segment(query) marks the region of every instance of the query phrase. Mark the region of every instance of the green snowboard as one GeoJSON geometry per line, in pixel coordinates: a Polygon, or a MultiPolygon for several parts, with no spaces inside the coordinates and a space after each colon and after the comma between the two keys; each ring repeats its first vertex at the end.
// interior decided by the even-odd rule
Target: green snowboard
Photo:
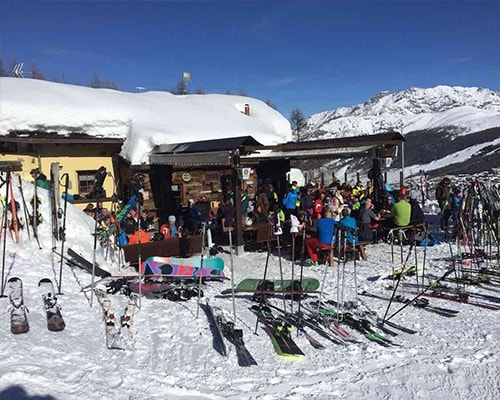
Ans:
{"type": "MultiPolygon", "coordinates": [[[[263,281],[262,279],[256,279],[248,278],[240,282],[235,288],[235,292],[245,292],[274,293],[291,292],[292,280],[288,279],[283,280],[283,287],[281,280],[266,280],[264,285],[260,286],[263,281]]],[[[319,288],[320,282],[314,278],[303,278],[301,284],[302,292],[314,292],[319,288]]],[[[227,289],[222,292],[222,294],[230,294],[233,290],[227,289]]],[[[293,291],[297,292],[300,291],[296,289],[293,291]]],[[[298,280],[294,281],[298,283],[298,280]]]]}

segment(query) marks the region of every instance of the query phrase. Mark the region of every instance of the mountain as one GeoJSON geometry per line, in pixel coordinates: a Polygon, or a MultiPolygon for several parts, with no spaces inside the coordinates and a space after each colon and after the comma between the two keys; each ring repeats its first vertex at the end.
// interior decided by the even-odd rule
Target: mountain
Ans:
{"type": "MultiPolygon", "coordinates": [[[[450,174],[478,173],[500,167],[500,93],[485,88],[438,86],[433,88],[413,88],[395,93],[385,91],[377,94],[364,103],[349,107],[345,107],[312,115],[307,121],[306,140],[312,140],[371,134],[394,130],[402,133],[406,139],[405,148],[405,172],[407,176],[416,175],[422,170],[430,176],[450,174]]],[[[369,160],[350,160],[350,172],[364,172],[370,165],[369,160]]],[[[346,162],[334,162],[324,166],[328,170],[346,170],[347,166],[346,162]]],[[[397,168],[401,166],[401,154],[397,155],[392,165],[397,168]]],[[[394,171],[388,171],[392,175],[396,175],[394,171]]]]}

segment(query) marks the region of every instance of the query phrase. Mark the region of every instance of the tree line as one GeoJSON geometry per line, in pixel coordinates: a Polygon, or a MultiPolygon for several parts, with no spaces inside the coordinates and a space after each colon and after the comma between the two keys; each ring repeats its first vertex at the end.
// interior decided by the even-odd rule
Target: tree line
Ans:
{"type": "MultiPolygon", "coordinates": [[[[291,113],[289,119],[291,123],[294,140],[299,141],[307,138],[307,121],[303,113],[299,108],[295,108],[291,113]]],[[[45,75],[40,69],[36,63],[32,63],[24,72],[26,76],[33,79],[44,80],[62,83],[68,83],[63,72],[60,78],[47,79],[45,75]]],[[[189,90],[188,86],[184,80],[180,79],[171,89],[166,91],[176,95],[195,94],[205,94],[203,88],[199,86],[192,91],[189,90]]],[[[115,90],[119,90],[118,86],[115,81],[102,79],[95,71],[89,82],[88,86],[94,88],[103,88],[115,90]]],[[[1,58],[0,60],[0,77],[16,77],[13,72],[16,65],[20,64],[17,60],[13,60],[7,68],[1,58]]],[[[267,98],[264,103],[275,110],[279,109],[267,98]]],[[[236,94],[242,96],[248,96],[247,92],[243,90],[236,94]]],[[[76,80],[73,84],[81,86],[83,85],[80,80],[76,80]]],[[[228,90],[225,94],[229,95],[235,94],[228,90]]]]}

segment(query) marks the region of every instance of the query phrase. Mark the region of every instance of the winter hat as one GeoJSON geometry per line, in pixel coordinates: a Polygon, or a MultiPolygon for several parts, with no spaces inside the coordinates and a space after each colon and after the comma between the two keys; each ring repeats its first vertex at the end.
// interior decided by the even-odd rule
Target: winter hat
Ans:
{"type": "Polygon", "coordinates": [[[176,221],[176,217],[174,215],[170,215],[168,218],[169,223],[170,222],[174,222],[176,221]]]}

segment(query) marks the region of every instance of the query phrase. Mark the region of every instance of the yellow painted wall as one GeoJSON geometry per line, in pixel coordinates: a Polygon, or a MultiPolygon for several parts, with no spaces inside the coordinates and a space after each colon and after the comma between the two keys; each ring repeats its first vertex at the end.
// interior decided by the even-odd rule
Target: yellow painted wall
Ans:
{"type": "MultiPolygon", "coordinates": [[[[78,194],[78,178],[77,171],[96,170],[103,166],[115,176],[111,157],[74,157],[41,157],[41,170],[46,175],[48,180],[50,179],[50,168],[52,163],[59,162],[61,167],[59,173],[61,179],[64,173],[68,173],[69,177],[69,185],[68,194],[78,194]]],[[[33,181],[30,171],[38,167],[38,158],[30,156],[2,154],[1,161],[20,161],[22,164],[22,171],[15,173],[20,175],[24,180],[33,181]]],[[[110,197],[114,193],[113,180],[109,175],[105,180],[103,186],[106,191],[106,195],[110,197]]],[[[75,206],[82,209],[89,203],[95,204],[95,201],[89,200],[82,203],[75,203],[75,206]]],[[[104,206],[110,208],[112,202],[104,202],[104,206]]],[[[65,182],[61,180],[61,185],[65,182]]]]}

